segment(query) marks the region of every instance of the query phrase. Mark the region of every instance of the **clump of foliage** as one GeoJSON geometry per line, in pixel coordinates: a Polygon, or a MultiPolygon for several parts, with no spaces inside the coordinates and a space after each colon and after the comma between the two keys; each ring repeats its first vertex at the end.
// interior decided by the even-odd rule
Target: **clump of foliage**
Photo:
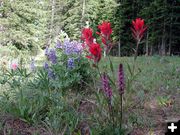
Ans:
{"type": "Polygon", "coordinates": [[[30,64],[28,64],[28,68],[23,62],[23,59],[17,60],[12,62],[9,67],[5,68],[1,74],[1,86],[8,88],[4,92],[2,97],[0,107],[5,112],[21,118],[31,124],[45,123],[45,125],[51,129],[55,134],[61,132],[68,133],[66,134],[72,133],[79,123],[81,116],[77,111],[77,104],[80,99],[75,101],[69,97],[75,92],[85,92],[86,86],[91,84],[93,73],[90,64],[84,56],[83,48],[82,44],[76,41],[70,41],[68,38],[61,42],[59,38],[55,47],[45,49],[45,55],[47,59],[43,64],[43,66],[39,67],[36,66],[36,62],[33,58],[30,64]],[[70,95],[69,93],[72,91],[70,95]],[[6,104],[6,106],[3,105],[6,104]]]}

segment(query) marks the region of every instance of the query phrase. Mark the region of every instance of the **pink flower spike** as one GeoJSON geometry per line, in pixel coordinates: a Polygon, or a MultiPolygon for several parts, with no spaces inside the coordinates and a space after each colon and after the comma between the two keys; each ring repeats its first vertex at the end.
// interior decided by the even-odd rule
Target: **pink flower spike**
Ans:
{"type": "Polygon", "coordinates": [[[119,92],[120,96],[122,94],[124,94],[125,86],[125,81],[124,74],[123,65],[121,64],[119,64],[118,77],[118,82],[119,92]]]}

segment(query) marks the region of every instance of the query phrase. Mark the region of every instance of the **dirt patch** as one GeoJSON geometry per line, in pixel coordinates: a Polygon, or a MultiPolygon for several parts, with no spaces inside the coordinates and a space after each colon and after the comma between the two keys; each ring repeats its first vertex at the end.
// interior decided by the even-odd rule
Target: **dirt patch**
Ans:
{"type": "MultiPolygon", "coordinates": [[[[142,118],[147,119],[148,117],[148,122],[149,120],[151,124],[149,126],[146,122],[146,119],[143,126],[144,127],[138,127],[138,126],[134,128],[133,129],[129,135],[164,135],[166,131],[167,125],[166,123],[169,121],[176,121],[180,120],[180,116],[179,111],[177,111],[179,107],[179,100],[178,96],[171,98],[167,103],[162,105],[158,103],[157,99],[155,98],[154,98],[149,101],[144,103],[144,107],[140,113],[139,112],[139,116],[144,117],[142,118]]],[[[134,109],[133,112],[138,112],[138,107],[135,111],[134,109]]],[[[129,114],[130,115],[131,111],[129,114]]]]}
{"type": "Polygon", "coordinates": [[[50,131],[49,133],[45,128],[38,126],[40,127],[34,127],[29,124],[26,122],[18,118],[14,118],[11,116],[5,116],[1,117],[1,122],[0,120],[2,127],[2,129],[0,131],[0,135],[10,135],[8,134],[17,135],[32,135],[36,134],[45,135],[51,135],[50,131]]]}

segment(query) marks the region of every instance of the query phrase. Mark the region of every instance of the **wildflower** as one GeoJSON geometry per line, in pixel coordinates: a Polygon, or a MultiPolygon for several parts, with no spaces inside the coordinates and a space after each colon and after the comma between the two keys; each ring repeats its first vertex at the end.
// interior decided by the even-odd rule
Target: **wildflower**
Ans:
{"type": "Polygon", "coordinates": [[[74,59],[73,58],[69,58],[67,62],[69,64],[67,64],[69,69],[73,69],[75,65],[74,64],[74,59]]]}
{"type": "Polygon", "coordinates": [[[93,42],[93,38],[94,40],[92,33],[93,33],[91,28],[84,28],[82,31],[82,37],[81,37],[83,41],[84,39],[84,41],[89,47],[93,42]]]}
{"type": "Polygon", "coordinates": [[[118,77],[118,81],[119,93],[120,95],[124,93],[125,87],[125,83],[124,74],[123,65],[121,64],[119,64],[118,77]]]}
{"type": "Polygon", "coordinates": [[[44,65],[44,69],[47,70],[49,69],[49,66],[47,62],[45,62],[44,65]]]}
{"type": "Polygon", "coordinates": [[[69,55],[74,54],[81,54],[83,50],[82,44],[76,41],[68,41],[70,40],[64,42],[64,50],[65,54],[69,55]]]}
{"type": "Polygon", "coordinates": [[[112,34],[112,30],[111,25],[109,22],[104,21],[101,25],[98,25],[98,27],[100,30],[101,31],[101,35],[108,40],[110,39],[110,35],[112,34]]]}
{"type": "Polygon", "coordinates": [[[10,69],[15,70],[17,70],[18,66],[18,61],[19,60],[15,59],[11,61],[10,64],[10,69]]]}
{"type": "Polygon", "coordinates": [[[144,32],[145,32],[147,28],[144,24],[144,20],[140,18],[136,18],[138,19],[132,21],[132,23],[133,27],[131,28],[133,36],[139,43],[140,41],[143,37],[144,36],[144,32]]]}
{"type": "Polygon", "coordinates": [[[101,58],[101,48],[99,44],[95,43],[91,44],[91,45],[89,49],[89,52],[92,54],[90,56],[86,56],[87,58],[92,59],[93,59],[95,63],[99,62],[101,58]]]}
{"type": "Polygon", "coordinates": [[[106,53],[109,53],[110,49],[111,51],[112,45],[110,41],[112,39],[110,37],[112,33],[112,31],[111,24],[108,22],[104,21],[101,25],[98,25],[98,27],[100,31],[100,34],[98,31],[97,34],[101,36],[102,43],[105,45],[106,53]]]}
{"type": "Polygon", "coordinates": [[[56,64],[57,62],[57,58],[55,49],[51,49],[49,52],[48,56],[49,60],[53,63],[51,64],[56,64]]]}
{"type": "Polygon", "coordinates": [[[73,50],[75,54],[81,54],[83,50],[82,44],[77,42],[76,40],[74,43],[74,48],[73,49],[75,50],[73,50]]]}
{"type": "Polygon", "coordinates": [[[58,40],[57,39],[56,48],[58,49],[62,49],[62,45],[60,41],[58,40]]]}
{"type": "Polygon", "coordinates": [[[55,79],[55,73],[52,71],[54,70],[48,69],[48,77],[52,79],[55,79]]]}
{"type": "Polygon", "coordinates": [[[36,67],[35,66],[35,62],[33,58],[30,65],[31,72],[32,71],[34,71],[36,67]]]}
{"type": "Polygon", "coordinates": [[[16,70],[18,68],[18,64],[16,63],[12,63],[11,65],[11,69],[14,70],[16,70]]]}
{"type": "Polygon", "coordinates": [[[109,100],[111,100],[112,96],[112,90],[109,83],[108,77],[105,73],[103,74],[101,80],[102,78],[102,84],[104,93],[109,100]]]}

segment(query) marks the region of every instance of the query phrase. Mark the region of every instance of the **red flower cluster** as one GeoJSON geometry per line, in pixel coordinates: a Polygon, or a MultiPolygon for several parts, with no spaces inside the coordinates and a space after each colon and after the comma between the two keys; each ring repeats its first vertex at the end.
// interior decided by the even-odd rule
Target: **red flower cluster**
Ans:
{"type": "Polygon", "coordinates": [[[98,27],[100,31],[100,34],[98,31],[97,34],[101,36],[102,43],[104,44],[106,49],[106,53],[109,53],[110,49],[111,51],[112,45],[110,41],[111,41],[110,35],[111,37],[112,31],[111,24],[108,22],[104,21],[101,25],[98,25],[98,27]]]}
{"type": "Polygon", "coordinates": [[[85,43],[88,47],[89,51],[91,55],[87,56],[86,57],[90,59],[93,59],[95,63],[99,62],[101,58],[101,48],[99,44],[93,42],[94,38],[92,35],[92,29],[88,28],[84,28],[82,31],[82,41],[83,39],[85,43]]]}
{"type": "Polygon", "coordinates": [[[100,45],[96,43],[92,43],[89,48],[89,52],[92,54],[90,56],[86,56],[87,58],[92,59],[93,59],[95,63],[99,62],[101,58],[101,49],[100,45]]]}
{"type": "Polygon", "coordinates": [[[133,33],[133,37],[138,41],[139,41],[143,38],[144,32],[145,32],[147,28],[144,24],[144,20],[140,18],[138,18],[134,21],[133,19],[132,23],[133,27],[131,29],[133,33]]]}
{"type": "MultiPolygon", "coordinates": [[[[102,50],[99,44],[95,43],[94,42],[93,32],[91,28],[84,28],[82,31],[82,36],[81,38],[88,47],[88,51],[89,51],[91,55],[87,56],[87,58],[92,59],[93,59],[95,63],[99,62],[101,58],[101,52],[102,50]]],[[[111,24],[109,22],[105,22],[105,20],[102,24],[98,25],[98,27],[100,31],[100,33],[97,32],[97,34],[101,36],[102,43],[105,45],[106,53],[110,53],[109,52],[112,47],[112,45],[110,41],[111,40],[110,35],[111,37],[112,31],[111,24]]]]}
{"type": "Polygon", "coordinates": [[[84,28],[82,31],[82,35],[81,39],[85,41],[85,43],[89,46],[92,44],[94,39],[92,33],[93,35],[92,29],[90,28],[84,28]]]}

